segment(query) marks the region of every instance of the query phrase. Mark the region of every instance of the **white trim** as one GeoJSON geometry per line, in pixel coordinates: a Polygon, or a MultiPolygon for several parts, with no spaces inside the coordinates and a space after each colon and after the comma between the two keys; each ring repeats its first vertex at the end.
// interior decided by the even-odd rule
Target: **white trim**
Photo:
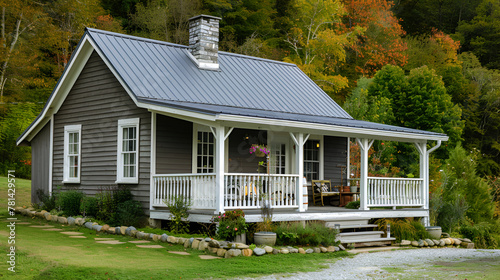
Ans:
{"type": "Polygon", "coordinates": [[[324,146],[325,148],[324,139],[324,135],[309,135],[309,137],[305,138],[304,142],[304,146],[308,139],[309,140],[315,140],[319,141],[320,146],[319,149],[319,164],[318,179],[320,180],[324,180],[324,158],[325,160],[324,153],[324,146]]]}
{"type": "Polygon", "coordinates": [[[138,184],[139,170],[139,165],[140,161],[139,159],[140,135],[139,126],[140,122],[140,118],[131,118],[129,119],[122,119],[118,120],[118,124],[117,129],[118,129],[117,140],[117,179],[115,183],[122,184],[138,184]],[[123,142],[123,128],[128,127],[136,127],[136,146],[135,157],[136,161],[135,170],[135,177],[123,177],[123,160],[122,156],[123,142]]]}
{"type": "Polygon", "coordinates": [[[54,118],[53,114],[50,118],[50,126],[49,153],[49,180],[48,184],[49,184],[48,188],[49,192],[49,195],[52,195],[53,186],[52,188],[53,180],[53,149],[54,145],[53,141],[54,129],[54,118]]]}
{"type": "Polygon", "coordinates": [[[155,112],[151,112],[151,130],[150,135],[151,139],[150,158],[150,192],[149,194],[150,198],[150,202],[149,206],[150,210],[153,210],[153,200],[154,190],[155,186],[153,178],[156,172],[156,139],[157,117],[155,112]]]}
{"type": "Polygon", "coordinates": [[[346,152],[347,156],[346,173],[346,185],[350,186],[350,152],[350,137],[348,137],[346,138],[347,142],[347,150],[346,152]]]}
{"type": "Polygon", "coordinates": [[[210,127],[204,125],[193,123],[193,133],[192,154],[192,173],[195,174],[204,174],[202,173],[198,173],[198,168],[197,164],[198,156],[198,132],[205,132],[209,133],[210,131],[213,135],[215,140],[213,150],[214,148],[214,166],[212,167],[214,171],[210,173],[216,172],[215,171],[216,164],[215,151],[217,138],[216,129],[216,127],[214,131],[214,127],[210,126],[210,127]]]}
{"type": "Polygon", "coordinates": [[[81,137],[81,131],[82,125],[68,125],[64,127],[64,142],[63,175],[63,179],[62,183],[80,183],[81,171],[81,148],[82,144],[81,137]],[[78,133],[78,150],[77,177],[69,177],[69,171],[70,167],[69,164],[69,133],[78,133]]]}

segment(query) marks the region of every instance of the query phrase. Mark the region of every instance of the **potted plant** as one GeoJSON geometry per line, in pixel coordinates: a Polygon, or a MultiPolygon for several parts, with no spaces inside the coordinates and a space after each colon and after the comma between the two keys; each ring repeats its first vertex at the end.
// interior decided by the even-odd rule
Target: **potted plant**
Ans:
{"type": "Polygon", "coordinates": [[[229,241],[233,241],[241,243],[246,243],[246,233],[248,229],[245,219],[245,213],[240,209],[235,210],[229,210],[214,217],[214,222],[218,223],[218,229],[217,234],[220,239],[229,241]]]}

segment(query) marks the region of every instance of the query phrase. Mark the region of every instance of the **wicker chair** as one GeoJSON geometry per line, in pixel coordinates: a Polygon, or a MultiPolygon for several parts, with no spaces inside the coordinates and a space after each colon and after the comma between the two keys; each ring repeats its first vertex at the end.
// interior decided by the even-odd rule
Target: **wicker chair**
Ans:
{"type": "Polygon", "coordinates": [[[311,183],[313,194],[313,204],[314,206],[321,201],[321,205],[324,206],[324,204],[323,197],[328,196],[340,195],[339,191],[336,187],[332,187],[331,181],[329,180],[312,180],[312,185],[311,183]]]}

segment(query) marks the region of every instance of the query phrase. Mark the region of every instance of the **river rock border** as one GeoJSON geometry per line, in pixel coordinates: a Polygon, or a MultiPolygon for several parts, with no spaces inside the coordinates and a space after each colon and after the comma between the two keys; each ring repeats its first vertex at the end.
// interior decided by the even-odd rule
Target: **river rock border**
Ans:
{"type": "Polygon", "coordinates": [[[443,233],[441,240],[431,239],[421,239],[417,241],[402,240],[398,245],[403,246],[407,246],[425,248],[451,247],[471,249],[474,249],[475,245],[470,239],[464,238],[456,238],[450,237],[448,233],[443,233]]]}
{"type": "Polygon", "coordinates": [[[251,256],[261,256],[267,254],[273,255],[282,254],[291,254],[296,253],[301,254],[324,253],[330,253],[338,251],[343,251],[346,249],[341,245],[337,246],[305,248],[297,248],[289,246],[277,249],[270,246],[266,246],[262,248],[257,247],[252,250],[249,245],[241,243],[224,241],[220,241],[210,238],[185,238],[172,236],[165,233],[161,235],[139,231],[134,226],[123,226],[111,227],[107,224],[103,225],[86,221],[85,218],[64,217],[53,215],[44,210],[38,212],[31,208],[16,207],[14,212],[30,217],[44,219],[48,221],[57,222],[63,224],[82,226],[97,232],[118,235],[127,235],[130,237],[145,240],[149,240],[157,242],[163,242],[182,245],[186,248],[190,248],[203,251],[207,251],[220,257],[229,258],[240,256],[250,257],[251,256]]]}

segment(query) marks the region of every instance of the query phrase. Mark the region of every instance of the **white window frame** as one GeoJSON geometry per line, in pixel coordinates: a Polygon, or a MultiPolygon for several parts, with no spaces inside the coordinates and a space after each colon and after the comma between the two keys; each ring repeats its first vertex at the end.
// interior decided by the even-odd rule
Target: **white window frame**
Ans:
{"type": "MultiPolygon", "coordinates": [[[[198,132],[202,132],[207,133],[214,135],[213,134],[210,128],[210,127],[203,125],[193,123],[193,135],[192,156],[192,173],[195,174],[205,174],[207,173],[198,173],[198,168],[197,164],[198,160],[198,132]]],[[[217,141],[214,136],[213,150],[214,152],[213,158],[214,156],[213,163],[214,163],[212,168],[213,172],[208,173],[208,174],[215,173],[215,162],[216,158],[215,157],[216,141],[217,141]]]]}
{"type": "Polygon", "coordinates": [[[116,183],[123,184],[138,184],[139,170],[139,161],[140,133],[139,128],[140,118],[132,118],[130,119],[124,119],[118,120],[117,148],[117,178],[116,183]],[[134,126],[136,130],[136,146],[135,157],[136,161],[135,170],[135,177],[124,177],[123,171],[124,167],[123,156],[123,128],[129,128],[134,126]]]}
{"type": "MultiPolygon", "coordinates": [[[[320,146],[319,151],[318,159],[319,161],[319,167],[318,174],[319,180],[323,180],[324,178],[324,136],[320,135],[312,135],[308,138],[308,142],[310,140],[314,140],[319,141],[320,146]]],[[[304,154],[304,169],[305,167],[305,162],[306,164],[305,156],[304,154]]],[[[305,151],[305,142],[304,144],[304,153],[305,151]]],[[[305,177],[305,173],[304,171],[304,175],[305,177]]]]}
{"type": "Polygon", "coordinates": [[[64,127],[64,149],[63,170],[63,183],[80,183],[81,167],[81,125],[68,125],[64,127]],[[70,156],[74,156],[69,154],[69,137],[70,133],[78,133],[78,152],[76,155],[78,156],[77,171],[77,177],[70,177],[70,156]]]}

